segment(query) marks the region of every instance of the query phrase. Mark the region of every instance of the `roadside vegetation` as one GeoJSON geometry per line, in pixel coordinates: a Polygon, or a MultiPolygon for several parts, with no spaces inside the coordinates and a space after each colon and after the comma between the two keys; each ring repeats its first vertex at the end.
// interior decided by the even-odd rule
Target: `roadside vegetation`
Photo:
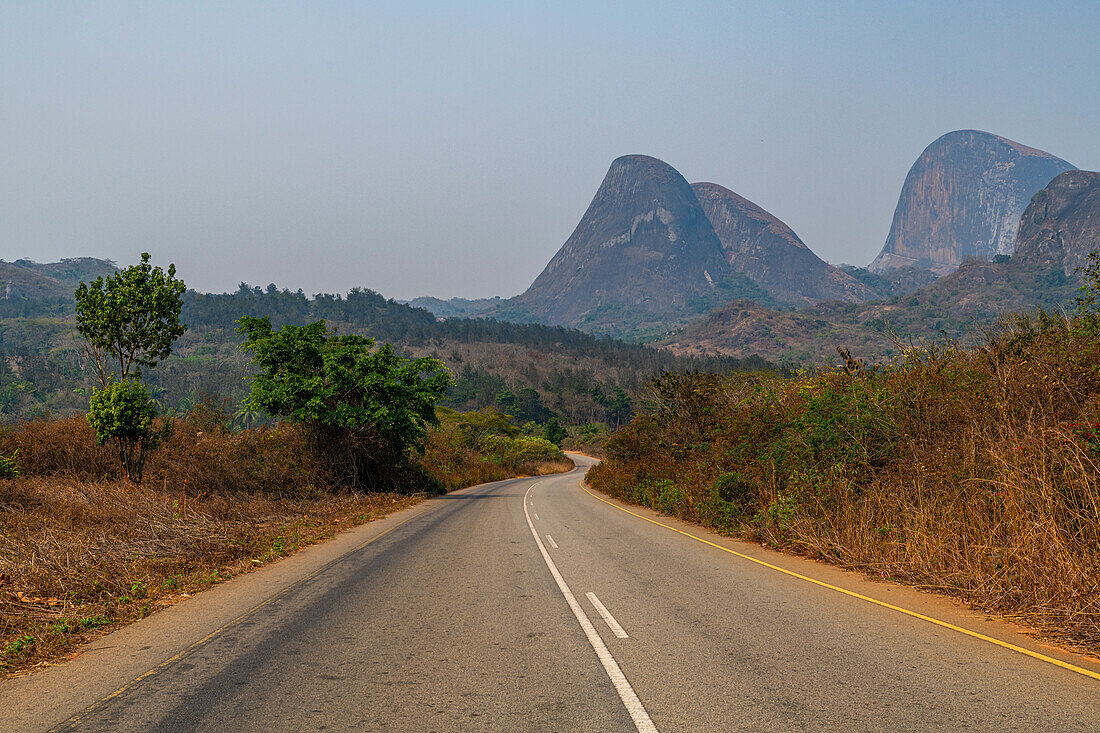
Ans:
{"type": "Polygon", "coordinates": [[[843,364],[787,379],[766,375],[667,374],[654,383],[655,413],[638,417],[606,443],[607,461],[589,471],[591,485],[614,496],[731,534],[960,598],[975,607],[1017,619],[1081,648],[1100,652],[1100,300],[1100,256],[1093,253],[1073,315],[1040,312],[1004,320],[971,349],[950,340],[932,348],[907,348],[888,364],[870,366],[842,352],[843,364]]]}
{"type": "Polygon", "coordinates": [[[524,434],[504,415],[491,411],[469,414],[440,409],[440,425],[427,432],[424,454],[413,459],[422,483],[402,491],[364,492],[329,483],[331,474],[310,451],[307,430],[291,423],[240,429],[231,410],[206,400],[175,421],[171,436],[148,458],[140,486],[124,479],[115,451],[99,444],[85,416],[36,420],[0,430],[0,677],[65,655],[92,638],[245,571],[256,568],[345,529],[417,503],[431,494],[494,480],[570,470],[574,465],[549,440],[524,434]]]}

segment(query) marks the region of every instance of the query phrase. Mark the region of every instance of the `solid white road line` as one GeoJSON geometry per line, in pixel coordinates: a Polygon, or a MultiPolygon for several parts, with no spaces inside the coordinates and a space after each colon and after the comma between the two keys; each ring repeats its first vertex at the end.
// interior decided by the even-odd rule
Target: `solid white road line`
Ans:
{"type": "Polygon", "coordinates": [[[620,624],[616,620],[593,592],[587,592],[586,596],[617,638],[628,638],[627,634],[620,624]]]}
{"type": "Polygon", "coordinates": [[[549,543],[554,549],[558,549],[559,547],[558,545],[554,540],[551,535],[547,534],[546,533],[546,537],[549,543]]]}
{"type": "Polygon", "coordinates": [[[616,661],[609,651],[562,577],[542,542],[535,529],[527,505],[527,497],[537,484],[533,484],[524,497],[523,506],[527,523],[546,564],[559,588],[603,666],[639,733],[657,733],[657,729],[616,661]]]}

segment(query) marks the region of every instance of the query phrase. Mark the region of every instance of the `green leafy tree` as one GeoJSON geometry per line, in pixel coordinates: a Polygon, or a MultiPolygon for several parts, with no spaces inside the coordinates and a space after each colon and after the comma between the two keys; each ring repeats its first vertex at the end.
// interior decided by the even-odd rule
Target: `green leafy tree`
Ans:
{"type": "Polygon", "coordinates": [[[175,277],[175,265],[169,265],[167,271],[149,264],[150,254],[142,252],[140,264],[128,267],[108,277],[101,276],[89,284],[81,282],[75,293],[78,332],[87,340],[87,349],[101,385],[105,387],[114,380],[125,380],[140,377],[140,367],[152,368],[171,354],[172,343],[187,330],[180,320],[185,284],[175,277]]]}
{"type": "Polygon", "coordinates": [[[633,414],[633,401],[621,387],[614,387],[614,397],[608,397],[598,385],[591,390],[592,399],[604,409],[607,421],[614,429],[630,421],[633,414]]]}
{"type": "Polygon", "coordinates": [[[248,400],[251,406],[272,416],[303,425],[309,430],[314,447],[331,471],[334,483],[374,489],[395,487],[409,471],[409,452],[423,452],[429,425],[438,425],[435,407],[445,394],[451,378],[441,361],[432,358],[402,359],[388,343],[374,350],[374,340],[355,334],[337,335],[327,329],[324,320],[303,326],[288,325],[274,331],[268,318],[242,317],[238,330],[247,338],[242,348],[250,353],[258,373],[253,379],[248,400]]]}
{"type": "Polygon", "coordinates": [[[1075,299],[1075,314],[1076,328],[1086,334],[1093,335],[1100,333],[1100,250],[1090,252],[1084,265],[1075,269],[1075,273],[1081,277],[1083,282],[1075,299]]]}
{"type": "Polygon", "coordinates": [[[78,332],[86,339],[86,348],[101,387],[92,390],[88,420],[95,430],[97,442],[102,445],[110,442],[116,445],[124,477],[140,484],[147,453],[157,447],[172,430],[171,420],[165,420],[159,428],[155,427],[158,406],[141,380],[141,367],[151,368],[171,354],[172,344],[187,329],[180,321],[185,284],[175,277],[175,266],[170,264],[167,271],[151,265],[149,253],[142,253],[140,264],[128,267],[108,277],[101,276],[89,284],[81,282],[75,293],[78,332]]]}
{"type": "Polygon", "coordinates": [[[135,378],[92,389],[88,419],[95,432],[97,443],[101,445],[112,443],[116,446],[124,476],[135,483],[140,483],[147,453],[157,447],[169,436],[172,429],[172,421],[166,420],[156,427],[157,407],[144,384],[135,378]]]}
{"type": "Polygon", "coordinates": [[[557,446],[560,447],[563,441],[568,435],[567,431],[560,423],[557,417],[552,417],[547,422],[544,433],[545,439],[557,446]]]}

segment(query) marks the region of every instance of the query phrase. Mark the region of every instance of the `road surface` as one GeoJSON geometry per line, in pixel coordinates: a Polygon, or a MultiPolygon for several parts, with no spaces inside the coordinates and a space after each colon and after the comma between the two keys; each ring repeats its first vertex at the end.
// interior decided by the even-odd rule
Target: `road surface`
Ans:
{"type": "Polygon", "coordinates": [[[1100,663],[1042,645],[956,603],[726,539],[646,511],[603,500],[579,486],[588,459],[576,458],[583,466],[570,474],[493,483],[433,499],[217,587],[100,640],[74,661],[0,684],[0,729],[99,731],[801,731],[1100,730],[1100,688],[1100,663]]]}

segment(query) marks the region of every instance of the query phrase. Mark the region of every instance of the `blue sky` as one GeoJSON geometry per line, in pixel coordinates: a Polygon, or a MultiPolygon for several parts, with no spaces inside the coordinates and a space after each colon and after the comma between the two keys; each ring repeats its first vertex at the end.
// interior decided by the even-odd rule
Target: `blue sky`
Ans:
{"type": "Polygon", "coordinates": [[[366,286],[393,297],[513,295],[525,288],[574,229],[613,157],[634,152],[661,157],[692,181],[713,180],[760,204],[791,225],[811,248],[828,261],[867,264],[882,247],[905,173],[925,145],[949,130],[977,127],[1049,151],[1084,169],[1100,169],[1100,54],[1100,4],[1015,2],[621,3],[62,3],[0,2],[0,259],[101,255],[129,264],[147,249],[158,263],[175,262],[187,283],[203,291],[231,290],[242,280],[321,292],[366,286]]]}

